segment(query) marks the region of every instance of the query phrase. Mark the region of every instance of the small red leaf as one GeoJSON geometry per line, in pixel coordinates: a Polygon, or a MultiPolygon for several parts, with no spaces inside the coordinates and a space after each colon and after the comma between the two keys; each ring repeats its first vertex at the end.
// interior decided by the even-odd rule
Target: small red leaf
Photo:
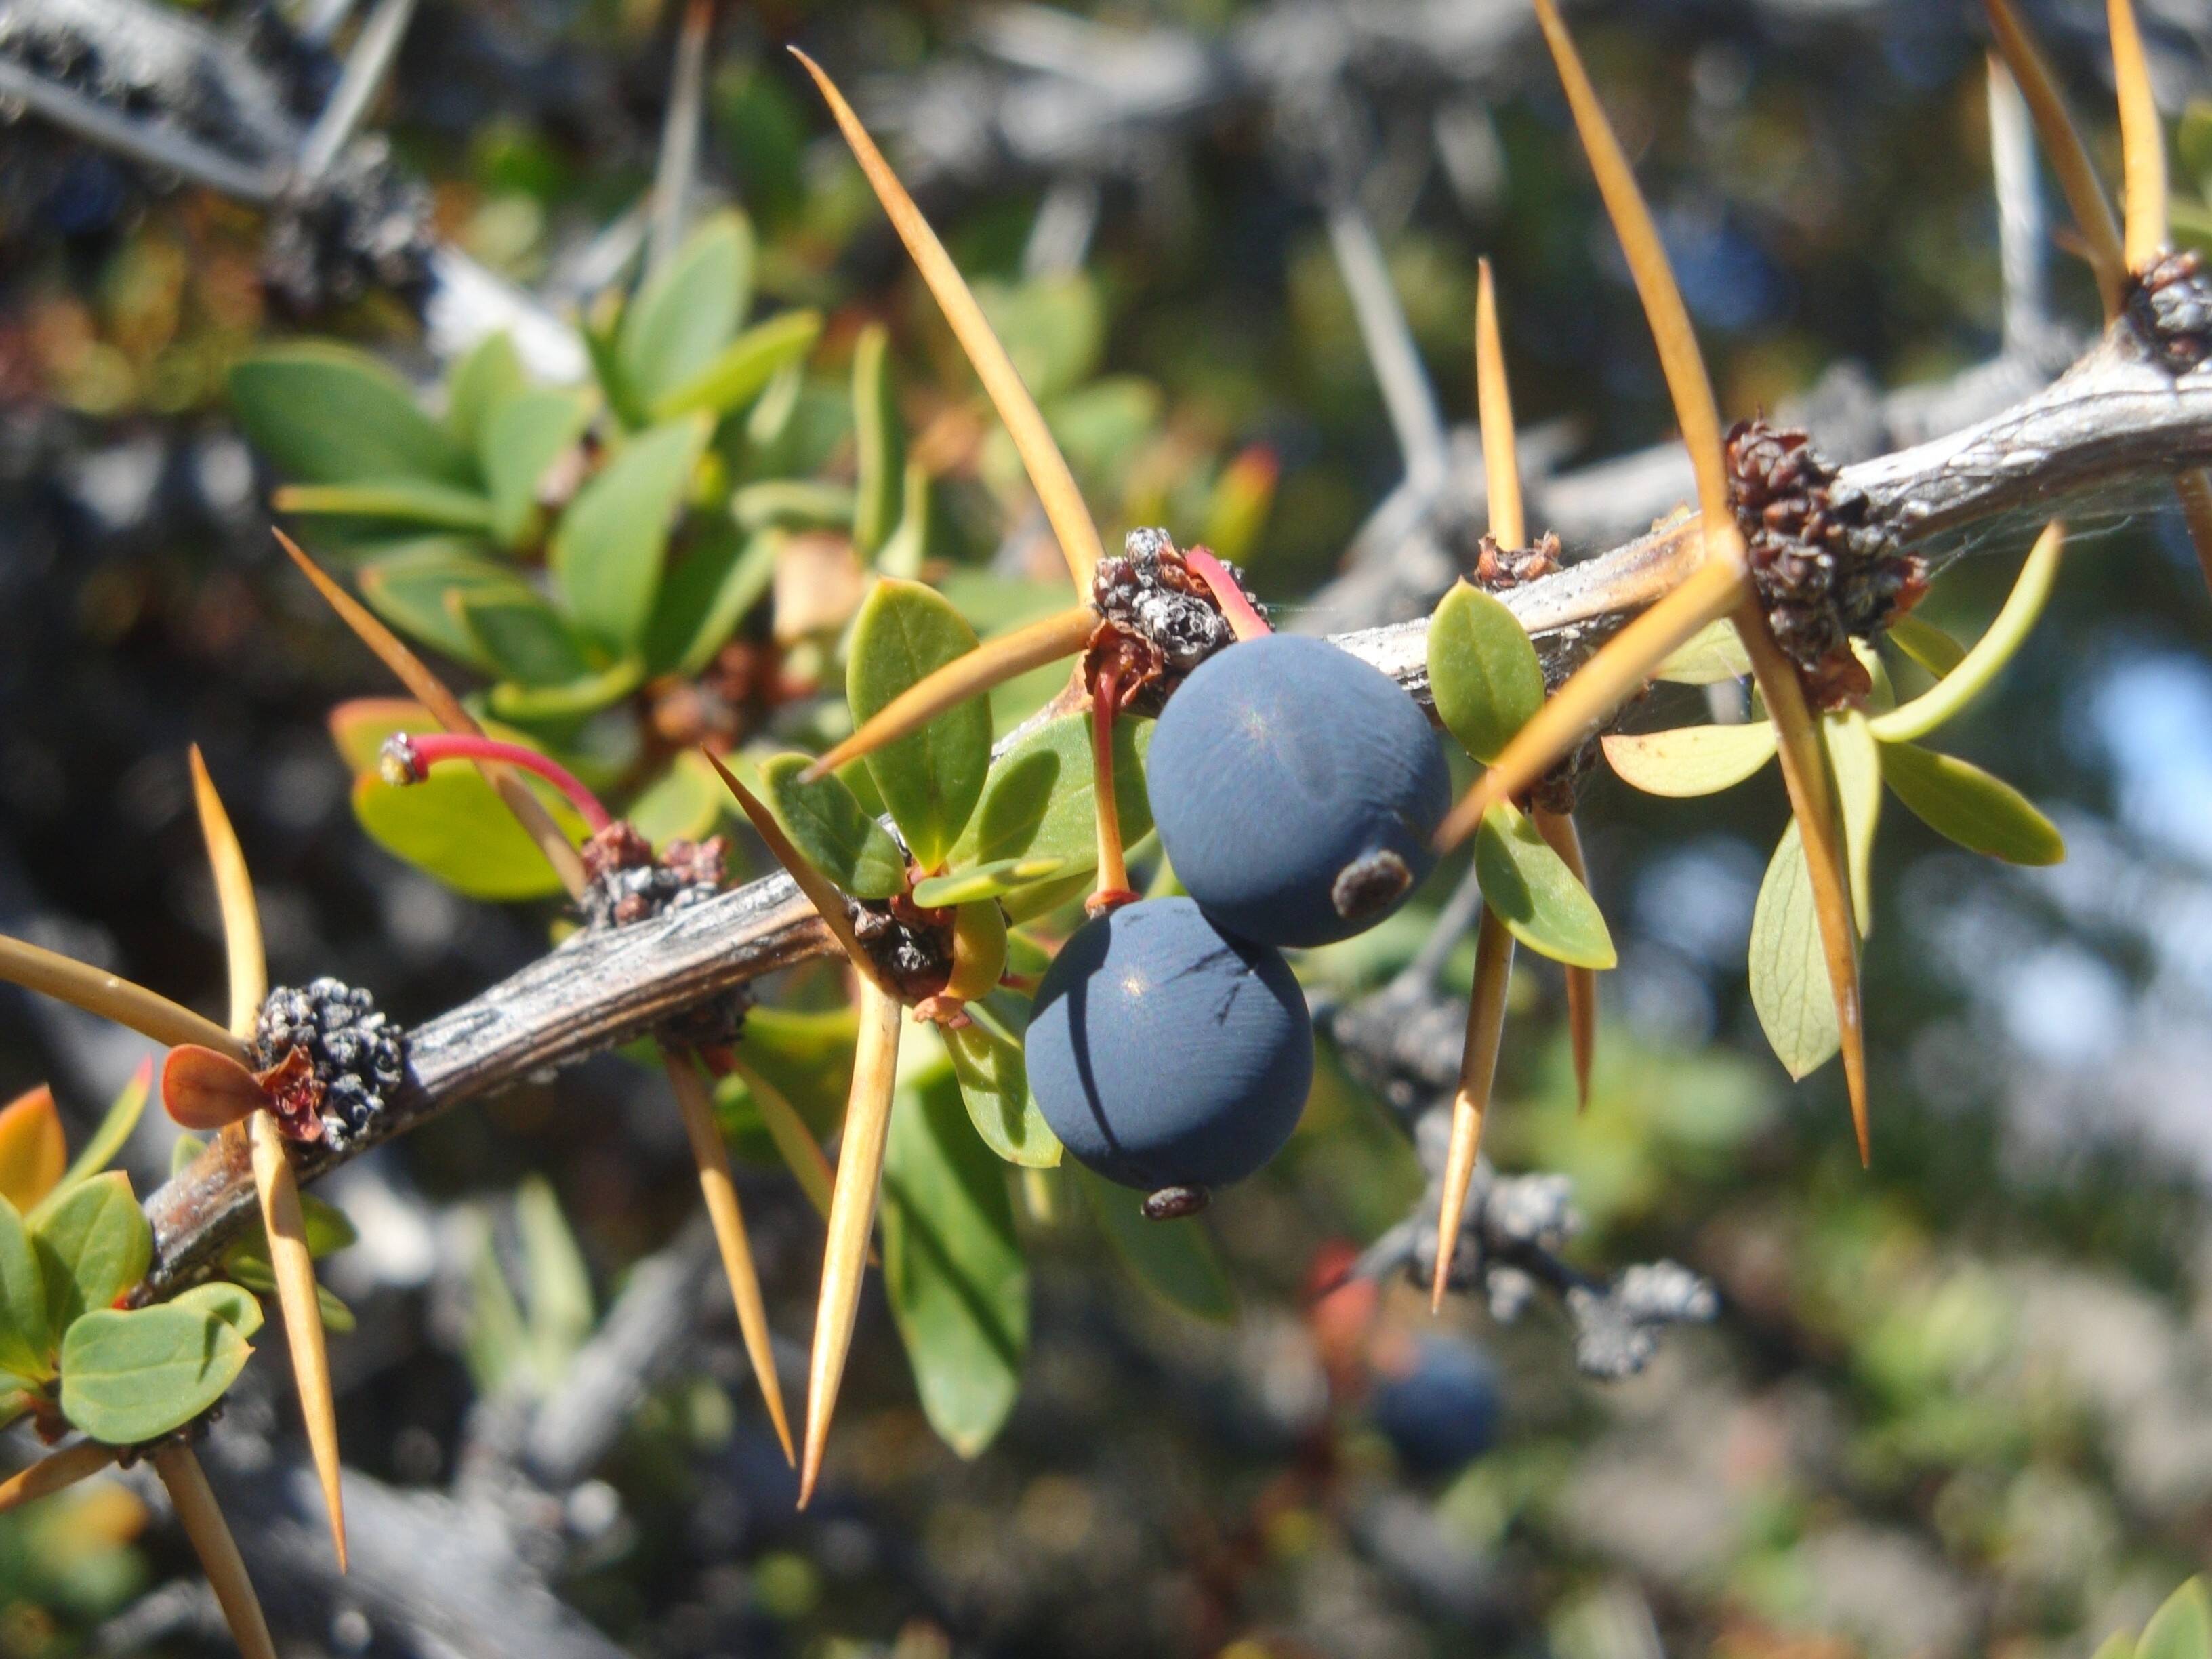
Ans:
{"type": "Polygon", "coordinates": [[[162,1075],[162,1097],[165,1109],[174,1121],[190,1130],[204,1131],[218,1129],[270,1105],[270,1097],[252,1073],[243,1064],[212,1049],[192,1043],[173,1048],[165,1060],[162,1075]]]}

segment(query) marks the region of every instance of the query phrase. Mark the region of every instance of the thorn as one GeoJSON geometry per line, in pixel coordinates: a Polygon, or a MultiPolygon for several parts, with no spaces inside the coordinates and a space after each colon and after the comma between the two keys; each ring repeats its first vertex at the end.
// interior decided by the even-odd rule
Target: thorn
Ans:
{"type": "Polygon", "coordinates": [[[2127,267],[2137,274],[2147,270],[2165,251],[2168,238],[2168,196],[2164,134],[2133,0],[2108,0],[2107,9],[2123,149],[2124,211],[2124,250],[2127,267]]]}
{"type": "Polygon", "coordinates": [[[811,58],[793,46],[790,50],[815,82],[882,205],[1010,434],[1063,552],[1079,594],[1089,593],[1092,572],[1103,555],[1097,532],[1064,457],[1030,395],[955,264],[838,88],[811,58]]]}
{"type": "Polygon", "coordinates": [[[170,1497],[180,1524],[193,1546],[244,1659],[276,1659],[276,1653],[261,1607],[235,1543],[196,1455],[188,1445],[172,1442],[155,1450],[151,1460],[170,1497]]]}
{"type": "Polygon", "coordinates": [[[228,1030],[154,992],[106,971],[15,939],[0,934],[0,980],[53,998],[127,1027],[165,1046],[198,1044],[242,1062],[246,1051],[228,1030]]]}
{"type": "Polygon", "coordinates": [[[1478,289],[1475,319],[1476,379],[1479,427],[1483,447],[1491,534],[1502,547],[1518,549],[1527,543],[1513,410],[1500,339],[1492,268],[1486,257],[1478,260],[1478,289]]]}
{"type": "MultiPolygon", "coordinates": [[[[483,736],[482,728],[450,690],[374,613],[355,599],[281,530],[271,529],[281,545],[342,620],[448,732],[483,736]]],[[[507,767],[479,763],[479,769],[513,815],[538,845],[572,897],[580,896],[587,883],[580,857],[542,801],[507,767]]]]}
{"type": "Polygon", "coordinates": [[[57,1492],[110,1467],[116,1460],[121,1449],[87,1440],[55,1452],[0,1482],[0,1514],[57,1492]]]}
{"type": "Polygon", "coordinates": [[[1242,587],[1218,558],[1203,546],[1194,546],[1181,554],[1186,567],[1204,581],[1239,641],[1267,636],[1274,631],[1243,592],[1242,587]]]}
{"type": "MultiPolygon", "coordinates": [[[[1577,1081],[1578,1110],[1588,1109],[1598,1011],[1595,969],[1567,965],[1565,973],[1571,1056],[1577,1081]]],[[[1540,834],[1586,890],[1589,885],[1588,872],[1577,823],[1571,813],[1556,813],[1538,806],[1532,815],[1540,834]]]]}
{"type": "Polygon", "coordinates": [[[702,746],[701,750],[771,853],[811,902],[867,984],[878,984],[879,968],[857,937],[847,911],[844,895],[793,843],[767,806],[732,775],[718,757],[702,746]]]}
{"type": "Polygon", "coordinates": [[[253,1171],[305,1426],[325,1503],[339,1571],[345,1572],[348,1564],[335,1408],[313,1267],[306,1240],[295,1176],[275,1115],[263,1110],[248,1119],[253,1171]]]}
{"type": "Polygon", "coordinates": [[[180,1127],[198,1132],[212,1132],[268,1109],[270,1098],[249,1068],[229,1054],[195,1043],[181,1043],[170,1049],[163,1061],[161,1085],[164,1110],[180,1127]]]}
{"type": "Polygon", "coordinates": [[[2127,260],[2111,204],[2049,67],[2009,0],[1984,0],[1997,48],[2021,90],[2081,239],[2084,256],[2093,269],[2107,321],[2118,315],[2125,294],[2127,260]]]}
{"type": "Polygon", "coordinates": [[[986,641],[910,686],[800,774],[803,782],[814,782],[854,760],[874,752],[927,725],[944,713],[1029,671],[1078,653],[1087,645],[1101,620],[1097,612],[1087,603],[1052,615],[986,641]]]}
{"type": "Polygon", "coordinates": [[[196,803],[213,875],[225,934],[230,1000],[230,1029],[241,1042],[251,1039],[268,991],[266,957],[252,884],[240,843],[197,744],[189,751],[196,803]]]}
{"type": "Polygon", "coordinates": [[[1491,1096],[1502,1035],[1514,947],[1512,936],[1495,914],[1486,905],[1479,925],[1475,972],[1457,1088],[1453,1099],[1451,1135],[1443,1180],[1436,1261],[1431,1288],[1431,1314],[1441,1312],[1491,1096]]]}
{"type": "Polygon", "coordinates": [[[796,1459],[775,1362],[763,1296],[733,1183],[727,1150],[720,1132],[710,1093],[690,1056],[664,1049],[663,1061],[678,1102],[697,1170],[701,1189],[715,1235],[747,1353],[769,1414],[788,1463],[796,1459]]]}
{"type": "Polygon", "coordinates": [[[1094,802],[1097,866],[1095,892],[1086,908],[1093,915],[1133,899],[1118,815],[1114,749],[1115,720],[1118,713],[1119,676],[1109,653],[1106,663],[1097,674],[1091,695],[1094,802]]]}
{"type": "Polygon", "coordinates": [[[859,988],[860,1023],[853,1077],[837,1163],[810,1366],[807,1419],[798,1506],[805,1509],[817,1485],[855,1321],[878,1198],[895,1085],[901,1023],[899,1001],[864,977],[859,988]]]}
{"type": "Polygon", "coordinates": [[[1437,847],[1448,851],[1465,839],[1492,805],[1525,793],[1555,763],[1642,687],[1662,662],[1698,629],[1729,611],[1749,589],[1747,577],[1733,557],[1710,558],[1620,632],[1551,696],[1448,816],[1436,835],[1437,847]]]}

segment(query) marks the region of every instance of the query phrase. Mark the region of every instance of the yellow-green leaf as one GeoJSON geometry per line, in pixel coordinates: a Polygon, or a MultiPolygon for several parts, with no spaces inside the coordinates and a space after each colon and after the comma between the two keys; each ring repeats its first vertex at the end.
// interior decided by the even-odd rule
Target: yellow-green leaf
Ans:
{"type": "Polygon", "coordinates": [[[1753,1006],[1771,1046],[1793,1079],[1802,1079],[1838,1053],[1840,1040],[1810,878],[1798,827],[1794,819],[1781,839],[1763,879],[1755,905],[1749,950],[1749,979],[1753,1006]]]}
{"type": "Polygon", "coordinates": [[[535,590],[518,581],[504,588],[453,592],[447,605],[493,670],[507,680],[531,688],[571,684],[593,672],[582,645],[561,614],[535,590]]]}
{"type": "Polygon", "coordinates": [[[787,312],[738,335],[692,375],[648,405],[652,417],[659,421],[701,411],[718,420],[751,402],[787,370],[795,370],[811,348],[821,330],[822,318],[816,311],[787,312]]]}
{"type": "Polygon", "coordinates": [[[463,448],[475,451],[489,414],[499,403],[525,388],[526,376],[520,356],[507,331],[500,331],[485,335],[457,362],[447,379],[445,426],[463,448]]]}
{"type": "Polygon", "coordinates": [[[2212,1659],[2212,1603],[2202,1577],[2193,1577],[2183,1583],[2154,1613],[2144,1629],[2136,1646],[2136,1659],[2212,1659]]]}
{"type": "Polygon", "coordinates": [[[26,1215],[27,1223],[35,1229],[60,1199],[78,1183],[104,1170],[120,1151],[137,1126],[150,1093],[153,1072],[151,1060],[143,1062],[112,1103],[97,1128],[59,1181],[26,1215]]]}
{"type": "Polygon", "coordinates": [[[1008,1163],[1026,1167],[1048,1168],[1059,1165],[1063,1150],[1029,1091],[1021,1037],[1027,1025],[1030,1000],[1018,993],[1002,989],[969,1006],[970,1024],[945,1031],[943,1038],[974,1127],[992,1152],[1008,1163]]]}
{"type": "Polygon", "coordinates": [[[132,1194],[127,1174],[114,1170],[80,1183],[67,1193],[32,1235],[40,1264],[50,1321],[54,1328],[64,1329],[84,1313],[108,1306],[143,1277],[152,1259],[152,1231],[132,1194]]]}
{"type": "MultiPolygon", "coordinates": [[[[1091,719],[1079,713],[1054,719],[1024,735],[991,766],[987,784],[953,861],[963,869],[994,865],[1006,860],[1059,859],[1067,876],[1091,869],[1096,862],[1095,783],[1091,719]]],[[[1116,815],[1125,848],[1133,847],[1152,827],[1142,763],[1154,729],[1152,721],[1121,719],[1115,728],[1115,783],[1116,815]]]]}
{"type": "Polygon", "coordinates": [[[1882,795],[1881,747],[1872,734],[1866,715],[1853,709],[1823,717],[1822,732],[1836,785],[1843,823],[1855,921],[1863,937],[1870,933],[1872,921],[1872,859],[1882,795]]]}
{"type": "MultiPolygon", "coordinates": [[[[559,878],[494,791],[471,766],[435,767],[420,784],[395,788],[370,771],[356,778],[352,798],[356,816],[369,836],[387,851],[471,897],[492,900],[518,900],[545,896],[562,890],[559,878]]],[[[546,790],[540,794],[571,836],[580,840],[584,826],[568,805],[546,790]]]]}
{"type": "Polygon", "coordinates": [[[665,573],[643,647],[647,672],[690,679],[709,665],[746,616],[769,592],[775,574],[779,536],[772,532],[742,536],[733,526],[710,521],[665,573]]]}
{"type": "Polygon", "coordinates": [[[641,647],[659,589],[669,537],[711,430],[708,419],[697,416],[655,427],[627,442],[604,470],[582,487],[562,515],[550,547],[550,567],[568,615],[581,630],[618,654],[641,647]]]}
{"type": "Polygon", "coordinates": [[[2055,523],[2045,529],[2027,558],[2000,612],[1980,639],[1935,687],[1911,702],[1873,718],[1874,734],[1886,743],[1910,742],[1925,736],[1954,716],[1992,682],[2023,644],[2042,611],[2055,582],[2064,542],[2063,527],[2055,523]]]}
{"type": "Polygon", "coordinates": [[[1750,660],[1733,623],[1725,618],[1707,624],[1661,663],[1653,678],[1674,684],[1708,685],[1745,678],[1751,673],[1750,660]]]}
{"type": "Polygon", "coordinates": [[[1066,867],[1066,860],[1054,857],[1018,857],[959,870],[917,883],[914,889],[915,902],[926,908],[957,906],[999,896],[1030,884],[1059,877],[1066,867]]]}
{"type": "Polygon", "coordinates": [[[2063,861],[2065,848],[2060,832],[2019,791],[1967,762],[1907,744],[1886,744],[1881,749],[1881,775],[1905,805],[1930,828],[1967,849],[2018,865],[2046,866],[2063,861]]]}
{"type": "MultiPolygon", "coordinates": [[[[927,872],[937,869],[962,836],[991,769],[991,717],[988,702],[979,696],[947,711],[918,730],[866,756],[867,770],[918,864],[927,872]]],[[[854,623],[848,665],[848,695],[856,725],[866,721],[908,688],[976,647],[976,635],[947,599],[921,584],[886,578],[872,587],[854,623]]]]}
{"type": "Polygon", "coordinates": [[[1486,814],[1477,831],[1474,858],[1484,901],[1516,939],[1533,951],[1572,966],[1607,970],[1618,961],[1603,916],[1594,899],[1546,841],[1534,823],[1509,803],[1500,803],[1486,814]]]}
{"type": "Polygon", "coordinates": [[[526,540],[537,518],[540,489],[550,468],[578,442],[598,408],[597,399],[587,392],[538,387],[504,398],[489,411],[478,441],[478,456],[491,503],[491,532],[503,544],[514,548],[526,540]]]}
{"type": "Polygon", "coordinates": [[[730,339],[749,303],[755,247],[751,227],[742,214],[728,210],[702,222],[665,267],[649,279],[623,316],[615,343],[623,391],[640,408],[649,409],[704,368],[730,339]]]}
{"type": "Polygon", "coordinates": [[[251,1339],[261,1328],[265,1316],[258,1298],[242,1285],[222,1281],[211,1281],[195,1285],[171,1298],[171,1304],[214,1315],[233,1327],[242,1338],[251,1339]]]}
{"type": "Polygon", "coordinates": [[[1675,798],[1700,796],[1727,789],[1754,775],[1777,753],[1776,731],[1770,721],[1760,720],[1737,725],[1705,725],[1644,733],[1608,733],[1601,741],[1608,765],[1624,781],[1645,793],[1675,798]]]}
{"type": "Polygon", "coordinates": [[[234,364],[228,377],[233,405],[247,436],[283,475],[315,483],[338,483],[407,477],[467,488],[475,482],[469,452],[441,425],[422,412],[404,383],[377,361],[355,349],[319,343],[296,343],[256,354],[234,364]]]}
{"type": "Polygon", "coordinates": [[[70,1326],[63,1348],[60,1403],[68,1421],[93,1438],[110,1444],[131,1444],[154,1438],[189,1421],[217,1401],[241,1370],[251,1351],[237,1328],[214,1311],[172,1303],[128,1311],[104,1310],[88,1313],[70,1326]]]}
{"type": "Polygon", "coordinates": [[[1491,763],[1542,704],[1545,693],[1543,672],[1528,634],[1510,611],[1494,596],[1462,580],[1444,597],[1431,619],[1426,644],[1428,670],[1437,714],[1445,726],[1478,761],[1491,763]]]}
{"type": "Polygon", "coordinates": [[[1966,656],[1966,649],[1948,632],[1911,612],[1889,621],[1886,629],[1890,641],[1908,658],[1940,680],[1955,670],[1966,656]]]}
{"type": "Polygon", "coordinates": [[[476,556],[470,550],[478,544],[459,537],[423,538],[362,564],[356,576],[363,599],[387,623],[403,633],[456,660],[495,673],[498,669],[453,608],[455,598],[478,594],[510,594],[527,588],[514,568],[476,556]]]}
{"type": "Polygon", "coordinates": [[[889,331],[877,322],[864,328],[855,342],[853,375],[857,469],[854,522],[854,543],[863,558],[872,557],[890,537],[900,517],[903,489],[904,441],[897,406],[896,381],[889,360],[889,331]]]}
{"type": "Polygon", "coordinates": [[[417,479],[365,479],[349,483],[289,485],[277,491],[274,503],[279,512],[304,516],[333,518],[428,530],[489,533],[494,522],[491,501],[474,490],[417,479]]]}

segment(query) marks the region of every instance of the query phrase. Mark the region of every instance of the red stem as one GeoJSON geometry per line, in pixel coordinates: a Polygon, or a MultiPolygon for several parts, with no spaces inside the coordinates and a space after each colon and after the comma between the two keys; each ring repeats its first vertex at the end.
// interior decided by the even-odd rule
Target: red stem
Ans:
{"type": "Polygon", "coordinates": [[[1092,691],[1094,788],[1098,864],[1096,890],[1086,905],[1091,915],[1133,901],[1136,896],[1129,887],[1119,823],[1114,767],[1114,732],[1119,702],[1119,676],[1110,658],[1097,674],[1092,691]]]}
{"type": "Polygon", "coordinates": [[[1204,547],[1193,547],[1182,553],[1185,564],[1206,583],[1240,641],[1267,636],[1273,631],[1265,619],[1259,614],[1221,561],[1204,547]]]}
{"type": "Polygon", "coordinates": [[[521,746],[484,737],[462,733],[401,733],[387,739],[381,754],[380,769],[386,781],[397,786],[421,782],[430,767],[441,761],[459,759],[504,763],[533,774],[552,785],[572,804],[593,833],[608,829],[613,817],[588,787],[566,769],[547,757],[521,746]]]}

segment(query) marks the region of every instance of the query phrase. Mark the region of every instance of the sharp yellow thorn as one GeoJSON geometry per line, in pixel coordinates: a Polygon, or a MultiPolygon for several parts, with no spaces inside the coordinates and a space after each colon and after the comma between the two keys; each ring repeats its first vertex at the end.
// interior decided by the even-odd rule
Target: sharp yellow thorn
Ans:
{"type": "MultiPolygon", "coordinates": [[[[1570,965],[1565,969],[1571,1058],[1577,1082],[1578,1110],[1588,1108],[1597,1019],[1596,969],[1570,965]]],[[[1555,813],[1538,806],[1532,815],[1540,834],[1586,890],[1589,884],[1587,867],[1577,826],[1571,813],[1555,813]]]]}
{"type": "Polygon", "coordinates": [[[2209,586],[2212,586],[2212,473],[2197,471],[2180,474],[2175,478],[2175,489],[2182,507],[2186,526],[2209,586]]]}
{"type": "Polygon", "coordinates": [[[815,82],[882,205],[1009,432],[1062,550],[1079,593],[1089,593],[1092,572],[1103,554],[1098,533],[1066,461],[1039,410],[954,263],[836,87],[812,59],[793,46],[791,51],[815,82]]]}
{"type": "Polygon", "coordinates": [[[253,1171],[306,1431],[325,1502],[339,1570],[343,1573],[348,1564],[335,1408],[313,1267],[306,1239],[295,1177],[276,1119],[264,1110],[248,1119],[253,1171]]]}
{"type": "Polygon", "coordinates": [[[783,1093],[740,1056],[730,1054],[730,1069],[744,1082],[773,1140],[811,1204],[826,1221],[830,1212],[834,1172],[819,1143],[783,1093]]]}
{"type": "Polygon", "coordinates": [[[792,842],[769,810],[711,751],[701,749],[772,854],[811,902],[867,984],[877,985],[880,970],[860,941],[847,911],[844,895],[792,842]]]}
{"type": "MultiPolygon", "coordinates": [[[[351,596],[280,529],[272,532],[287,553],[343,622],[447,732],[482,736],[482,728],[447,686],[374,614],[351,596]]],[[[587,881],[580,856],[545,805],[510,766],[481,761],[474,763],[508,810],[535,842],[572,898],[581,895],[587,881]]]]}
{"type": "Polygon", "coordinates": [[[1478,416],[1486,468],[1490,532],[1501,547],[1518,549],[1527,543],[1513,411],[1500,341],[1492,269],[1486,258],[1479,260],[1475,335],[1478,416]]]}
{"type": "Polygon", "coordinates": [[[224,1520],[195,1453],[186,1445],[171,1443],[153,1452],[152,1462],[170,1497],[180,1524],[193,1546],[244,1659],[276,1659],[276,1653],[260,1604],[229,1528],[224,1520]]]}
{"type": "Polygon", "coordinates": [[[1087,604],[1060,611],[988,641],[908,688],[805,770],[801,779],[811,783],[855,759],[876,751],[926,726],[944,713],[1029,671],[1073,655],[1084,649],[1099,624],[1099,613],[1087,604]]]}
{"type": "Polygon", "coordinates": [[[1552,0],[1533,0],[1538,19],[1558,68],[1572,115],[1650,323],[1683,436],[1695,470],[1709,556],[1717,557],[1734,532],[1717,409],[1688,313],[1671,271],[1658,232],[1570,35],[1552,0]]]}
{"type": "Polygon", "coordinates": [[[854,1325],[878,1199],[893,1097],[901,1023],[901,1004],[865,978],[859,986],[859,1025],[854,1073],[840,1146],[810,1365],[807,1416],[799,1502],[802,1509],[809,1502],[817,1481],[854,1325]]]}
{"type": "Polygon", "coordinates": [[[1523,793],[1554,763],[1644,685],[1660,664],[1699,629],[1728,612],[1747,589],[1747,580],[1734,557],[1709,559],[1623,629],[1553,695],[1453,810],[1437,833],[1437,845],[1448,851],[1471,833],[1491,806],[1523,793]]]}
{"type": "Polygon", "coordinates": [[[2049,67],[2009,0],[1984,0],[1997,48],[2026,100],[2039,136],[2081,237],[2108,321],[2118,314],[2126,292],[2127,261],[2110,202],[2049,67]]]}
{"type": "Polygon", "coordinates": [[[774,1358],[763,1297],[735,1190],[727,1152],[717,1122],[711,1095],[694,1061],[687,1055],[665,1051],[663,1060],[679,1107],[697,1169],[702,1193],[715,1235],[746,1350],[773,1425],[789,1463],[796,1460],[774,1358]]]}
{"type": "Polygon", "coordinates": [[[240,845],[197,744],[189,751],[196,803],[214,878],[225,933],[230,998],[230,1027],[240,1041],[251,1040],[268,988],[265,952],[254,892],[240,845]]]}
{"type": "Polygon", "coordinates": [[[1484,906],[1478,932],[1476,963],[1458,1083],[1452,1106],[1451,1134],[1443,1179],[1436,1260],[1431,1288],[1431,1313],[1441,1312],[1492,1087],[1501,1041],[1514,947],[1513,938],[1492,910],[1484,906]]]}
{"type": "Polygon", "coordinates": [[[112,1465],[120,1449],[89,1441],[83,1441],[49,1455],[0,1483],[0,1513],[58,1492],[112,1465]]]}
{"type": "Polygon", "coordinates": [[[106,971],[10,937],[0,935],[0,980],[42,994],[126,1026],[163,1045],[199,1044],[244,1062],[245,1049],[227,1029],[157,994],[106,971]]]}
{"type": "Polygon", "coordinates": [[[1864,1049],[1863,1012],[1858,972],[1857,932],[1852,911],[1848,855],[1839,829],[1816,718],[1808,708],[1796,670],[1775,641],[1757,601],[1747,595],[1735,614],[1736,627],[1751,661],[1754,679],[1777,729],[1779,759],[1792,810],[1800,826],[1834,1005],[1854,1127],[1863,1165],[1870,1162],[1870,1137],[1864,1049]]]}
{"type": "Polygon", "coordinates": [[[2168,239],[2168,196],[2164,134],[2133,0],[2108,0],[2108,23],[2114,66],[2123,149],[2124,211],[2124,250],[2128,268],[2137,274],[2146,270],[2165,252],[2168,239]]]}

